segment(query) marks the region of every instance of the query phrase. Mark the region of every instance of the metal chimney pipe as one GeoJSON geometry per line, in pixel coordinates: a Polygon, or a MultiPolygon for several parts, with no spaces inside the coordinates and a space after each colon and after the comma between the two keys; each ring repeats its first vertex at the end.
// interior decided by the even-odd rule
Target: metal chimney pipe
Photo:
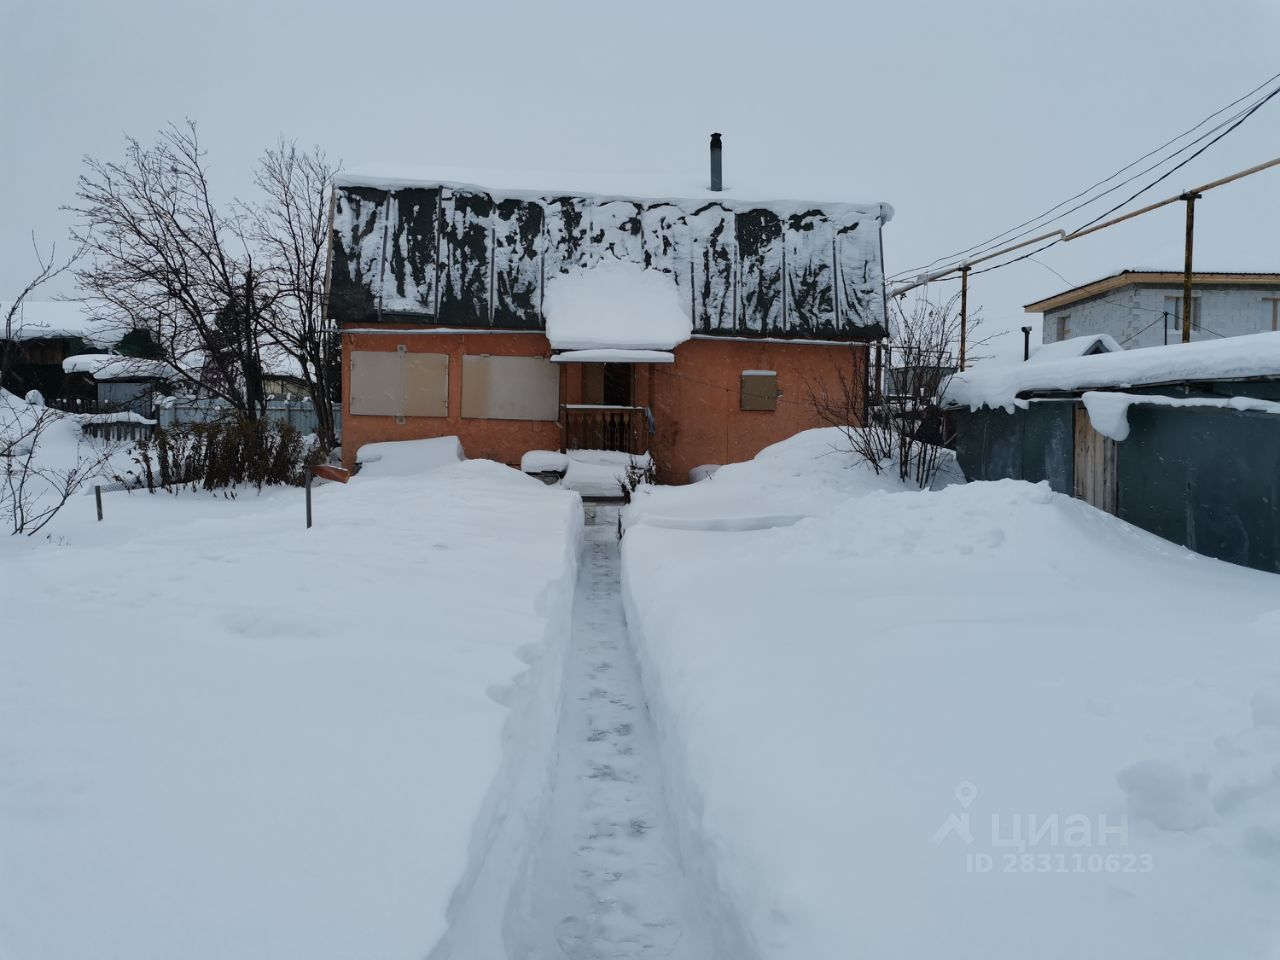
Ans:
{"type": "Polygon", "coordinates": [[[718,192],[723,191],[722,166],[722,151],[721,134],[717,132],[711,134],[710,147],[710,190],[718,192]]]}
{"type": "Polygon", "coordinates": [[[1021,331],[1024,337],[1024,362],[1029,360],[1030,350],[1029,344],[1032,327],[1028,325],[1029,326],[1022,326],[1021,331]]]}

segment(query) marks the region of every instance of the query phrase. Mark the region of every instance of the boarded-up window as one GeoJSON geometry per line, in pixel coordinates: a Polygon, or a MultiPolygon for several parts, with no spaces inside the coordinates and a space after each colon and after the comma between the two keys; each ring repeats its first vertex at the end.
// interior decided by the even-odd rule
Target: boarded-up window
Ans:
{"type": "Polygon", "coordinates": [[[463,361],[462,404],[462,418],[513,420],[557,421],[559,416],[559,368],[544,357],[464,356],[463,361]]]}
{"type": "Polygon", "coordinates": [[[741,376],[741,410],[770,411],[776,410],[779,393],[777,389],[777,379],[775,371],[764,371],[755,370],[743,372],[741,376]]]}
{"type": "Polygon", "coordinates": [[[402,350],[395,351],[354,351],[351,355],[351,414],[356,415],[443,417],[448,413],[448,354],[409,353],[402,350]]]}

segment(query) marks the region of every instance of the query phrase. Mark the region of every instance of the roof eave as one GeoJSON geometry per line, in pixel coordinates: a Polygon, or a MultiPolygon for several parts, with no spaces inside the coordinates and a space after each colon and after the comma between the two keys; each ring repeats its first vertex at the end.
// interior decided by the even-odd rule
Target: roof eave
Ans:
{"type": "MultiPolygon", "coordinates": [[[[1143,285],[1158,286],[1183,283],[1184,277],[1183,272],[1165,271],[1139,271],[1127,270],[1023,306],[1025,313],[1042,313],[1095,298],[1122,287],[1143,285]]],[[[1222,273],[1201,272],[1193,274],[1193,286],[1221,285],[1230,286],[1280,286],[1280,273],[1222,273]]]]}

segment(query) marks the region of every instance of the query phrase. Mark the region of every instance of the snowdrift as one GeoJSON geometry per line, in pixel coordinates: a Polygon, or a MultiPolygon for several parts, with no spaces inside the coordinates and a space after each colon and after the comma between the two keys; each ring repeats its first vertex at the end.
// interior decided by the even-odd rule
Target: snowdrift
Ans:
{"type": "Polygon", "coordinates": [[[467,936],[466,957],[503,957],[502,912],[517,889],[547,788],[562,651],[570,620],[581,516],[580,499],[492,462],[454,462],[421,473],[379,476],[376,467],[345,486],[324,485],[313,490],[316,526],[305,531],[301,491],[290,488],[238,496],[111,494],[103,524],[70,506],[51,526],[52,542],[0,537],[0,593],[5,597],[0,657],[0,954],[17,958],[276,958],[424,957],[451,929],[467,936]]]}
{"type": "Polygon", "coordinates": [[[721,914],[721,929],[744,931],[727,956],[776,960],[855,956],[1024,958],[1257,956],[1274,946],[1274,881],[1280,874],[1280,681],[1280,592],[1273,577],[1196,556],[1041,486],[1011,481],[955,486],[934,493],[877,491],[879,479],[831,462],[817,433],[799,437],[752,462],[724,467],[708,482],[636,498],[623,543],[623,593],[666,763],[670,798],[704,903],[721,914]],[[792,513],[803,505],[808,517],[758,529],[724,524],[726,517],[792,513]]]}

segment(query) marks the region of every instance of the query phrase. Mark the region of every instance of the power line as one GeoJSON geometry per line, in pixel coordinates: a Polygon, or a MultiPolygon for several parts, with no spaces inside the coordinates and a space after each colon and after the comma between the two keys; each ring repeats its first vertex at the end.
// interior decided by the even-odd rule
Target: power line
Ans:
{"type": "Polygon", "coordinates": [[[1240,126],[1268,102],[1280,94],[1280,86],[1278,86],[1241,115],[1237,120],[1198,150],[1127,198],[1065,236],[1057,238],[1030,252],[992,266],[972,271],[970,275],[977,275],[1001,268],[1031,257],[1064,241],[1098,223],[1150,190],[1201,155],[1211,147],[1240,126]]]}
{"type": "MultiPolygon", "coordinates": [[[[1206,117],[1187,130],[1121,168],[1113,174],[1048,209],[1043,213],[982,242],[948,256],[938,258],[923,266],[897,272],[890,279],[895,279],[928,269],[936,264],[989,248],[992,244],[1020,230],[1012,239],[1016,239],[1038,228],[1057,221],[1117,190],[1173,159],[1228,125],[1227,133],[1234,129],[1280,91],[1279,86],[1257,102],[1226,119],[1176,151],[1104,191],[1048,220],[1044,219],[1062,207],[1086,195],[1194,132],[1216,117],[1242,102],[1280,78],[1277,73],[1245,94],[1206,117]]],[[[1161,180],[1221,139],[1219,135],[1203,148],[1164,174],[1161,180]]],[[[1132,196],[1108,213],[1132,200],[1132,196]]],[[[1139,195],[1160,179],[1133,196],[1139,195]]],[[[1106,212],[1096,219],[1105,217],[1106,212]]]]}

